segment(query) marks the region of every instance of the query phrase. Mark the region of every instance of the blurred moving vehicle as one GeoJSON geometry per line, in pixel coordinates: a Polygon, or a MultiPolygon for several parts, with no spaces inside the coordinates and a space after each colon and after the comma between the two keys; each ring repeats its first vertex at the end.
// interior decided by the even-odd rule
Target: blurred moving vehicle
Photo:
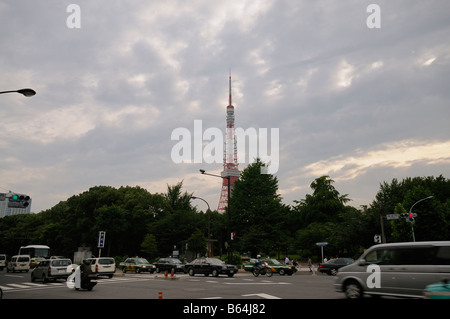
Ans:
{"type": "MultiPolygon", "coordinates": [[[[286,275],[291,275],[297,271],[296,267],[293,265],[289,265],[283,264],[279,261],[275,259],[262,259],[261,261],[266,263],[271,267],[275,269],[278,274],[284,276],[282,275],[288,274],[286,275]]],[[[257,260],[252,258],[248,263],[244,265],[244,270],[247,271],[252,272],[254,266],[257,260]]]]}
{"type": "Polygon", "coordinates": [[[354,263],[354,260],[350,258],[336,258],[328,261],[324,263],[320,263],[318,269],[319,272],[324,273],[335,276],[337,273],[339,268],[354,263]]]}
{"type": "Polygon", "coordinates": [[[31,273],[31,281],[33,282],[37,279],[41,279],[44,283],[50,280],[67,279],[72,273],[74,269],[69,267],[72,265],[72,260],[65,258],[63,259],[51,259],[42,261],[35,267],[31,273]]]}
{"type": "Polygon", "coordinates": [[[217,258],[212,258],[202,257],[196,259],[190,263],[185,265],[185,272],[192,276],[196,274],[203,274],[206,276],[211,275],[215,277],[219,276],[221,274],[225,274],[229,277],[233,277],[238,270],[236,266],[228,264],[217,258]]]}
{"type": "Polygon", "coordinates": [[[137,258],[127,258],[123,263],[122,261],[119,265],[119,270],[120,268],[124,274],[128,271],[133,271],[137,273],[146,272],[154,273],[155,269],[156,269],[155,265],[151,264],[144,258],[139,258],[135,257],[137,258]]]}
{"type": "Polygon", "coordinates": [[[337,274],[334,286],[337,292],[344,292],[347,298],[361,298],[364,294],[371,295],[378,295],[421,298],[424,293],[424,289],[429,285],[448,278],[450,274],[450,241],[432,241],[428,242],[415,242],[380,244],[371,247],[353,264],[340,268],[337,274]]]}
{"type": "Polygon", "coordinates": [[[185,272],[185,266],[178,258],[174,258],[170,257],[168,258],[160,258],[157,262],[153,263],[156,268],[156,272],[159,273],[162,271],[166,271],[171,272],[172,270],[176,273],[177,272],[185,272]]]}
{"type": "MultiPolygon", "coordinates": [[[[441,282],[429,285],[425,288],[424,293],[424,298],[429,299],[450,299],[450,284],[449,279],[445,279],[441,282]]],[[[449,277],[450,279],[450,275],[449,273],[449,277]]]]}

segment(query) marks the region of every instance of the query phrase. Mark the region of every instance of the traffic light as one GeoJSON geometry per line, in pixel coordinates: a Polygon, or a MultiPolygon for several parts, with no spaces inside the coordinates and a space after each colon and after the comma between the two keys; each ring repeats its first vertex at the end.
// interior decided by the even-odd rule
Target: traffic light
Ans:
{"type": "Polygon", "coordinates": [[[21,203],[21,208],[25,208],[29,206],[30,197],[26,195],[21,195],[20,194],[19,199],[21,203]]]}
{"type": "Polygon", "coordinates": [[[13,194],[9,197],[8,202],[8,207],[13,208],[25,208],[29,206],[30,197],[26,195],[23,195],[13,194]]]}
{"type": "Polygon", "coordinates": [[[413,222],[415,221],[415,217],[417,217],[417,214],[415,213],[411,213],[411,212],[406,215],[408,215],[406,219],[407,222],[413,222]]]}
{"type": "Polygon", "coordinates": [[[236,237],[236,232],[232,232],[231,235],[231,240],[234,240],[236,237]]]}

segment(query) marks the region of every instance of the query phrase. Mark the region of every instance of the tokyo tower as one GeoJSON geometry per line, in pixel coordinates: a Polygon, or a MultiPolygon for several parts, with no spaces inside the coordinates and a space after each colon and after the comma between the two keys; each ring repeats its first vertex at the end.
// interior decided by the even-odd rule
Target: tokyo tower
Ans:
{"type": "Polygon", "coordinates": [[[234,119],[234,107],[232,104],[231,81],[231,73],[229,79],[229,103],[226,109],[226,121],[227,125],[226,130],[226,138],[224,152],[224,167],[221,176],[223,180],[218,208],[218,213],[224,213],[226,208],[228,205],[228,200],[234,185],[235,181],[239,178],[240,174],[238,167],[236,138],[235,134],[234,119]]]}

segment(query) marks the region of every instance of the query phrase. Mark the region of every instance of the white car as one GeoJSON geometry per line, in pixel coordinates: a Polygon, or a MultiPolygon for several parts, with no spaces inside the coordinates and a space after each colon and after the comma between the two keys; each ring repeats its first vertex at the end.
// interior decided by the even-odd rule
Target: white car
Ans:
{"type": "Polygon", "coordinates": [[[93,273],[99,276],[107,276],[110,278],[112,278],[116,270],[115,260],[113,258],[109,257],[100,257],[98,258],[90,258],[86,259],[89,260],[91,265],[91,269],[93,273]]]}
{"type": "Polygon", "coordinates": [[[55,280],[60,279],[66,279],[70,275],[71,275],[73,270],[72,264],[71,260],[66,258],[60,259],[54,259],[44,260],[39,263],[33,270],[31,274],[31,281],[36,281],[34,280],[39,279],[45,282],[51,279],[55,280]]]}

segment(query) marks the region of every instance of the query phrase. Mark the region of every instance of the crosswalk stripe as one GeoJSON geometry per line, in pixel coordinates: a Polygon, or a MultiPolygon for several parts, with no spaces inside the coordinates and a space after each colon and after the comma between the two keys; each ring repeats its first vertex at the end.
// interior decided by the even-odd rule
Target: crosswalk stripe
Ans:
{"type": "MultiPolygon", "coordinates": [[[[65,281],[61,281],[59,282],[37,283],[33,282],[29,282],[15,283],[5,284],[1,286],[0,287],[3,291],[13,290],[16,289],[37,288],[41,287],[42,288],[53,286],[63,286],[67,283],[65,281]]],[[[125,281],[133,281],[133,278],[113,278],[115,279],[100,280],[97,282],[102,283],[116,282],[125,281]]]]}
{"type": "Polygon", "coordinates": [[[33,283],[26,283],[26,285],[37,287],[43,287],[47,286],[45,284],[33,283]]]}
{"type": "Polygon", "coordinates": [[[18,284],[7,284],[7,285],[12,287],[15,288],[29,288],[29,286],[18,284]]]}
{"type": "Polygon", "coordinates": [[[1,289],[5,291],[8,290],[14,289],[15,288],[4,286],[0,286],[1,289]]]}

